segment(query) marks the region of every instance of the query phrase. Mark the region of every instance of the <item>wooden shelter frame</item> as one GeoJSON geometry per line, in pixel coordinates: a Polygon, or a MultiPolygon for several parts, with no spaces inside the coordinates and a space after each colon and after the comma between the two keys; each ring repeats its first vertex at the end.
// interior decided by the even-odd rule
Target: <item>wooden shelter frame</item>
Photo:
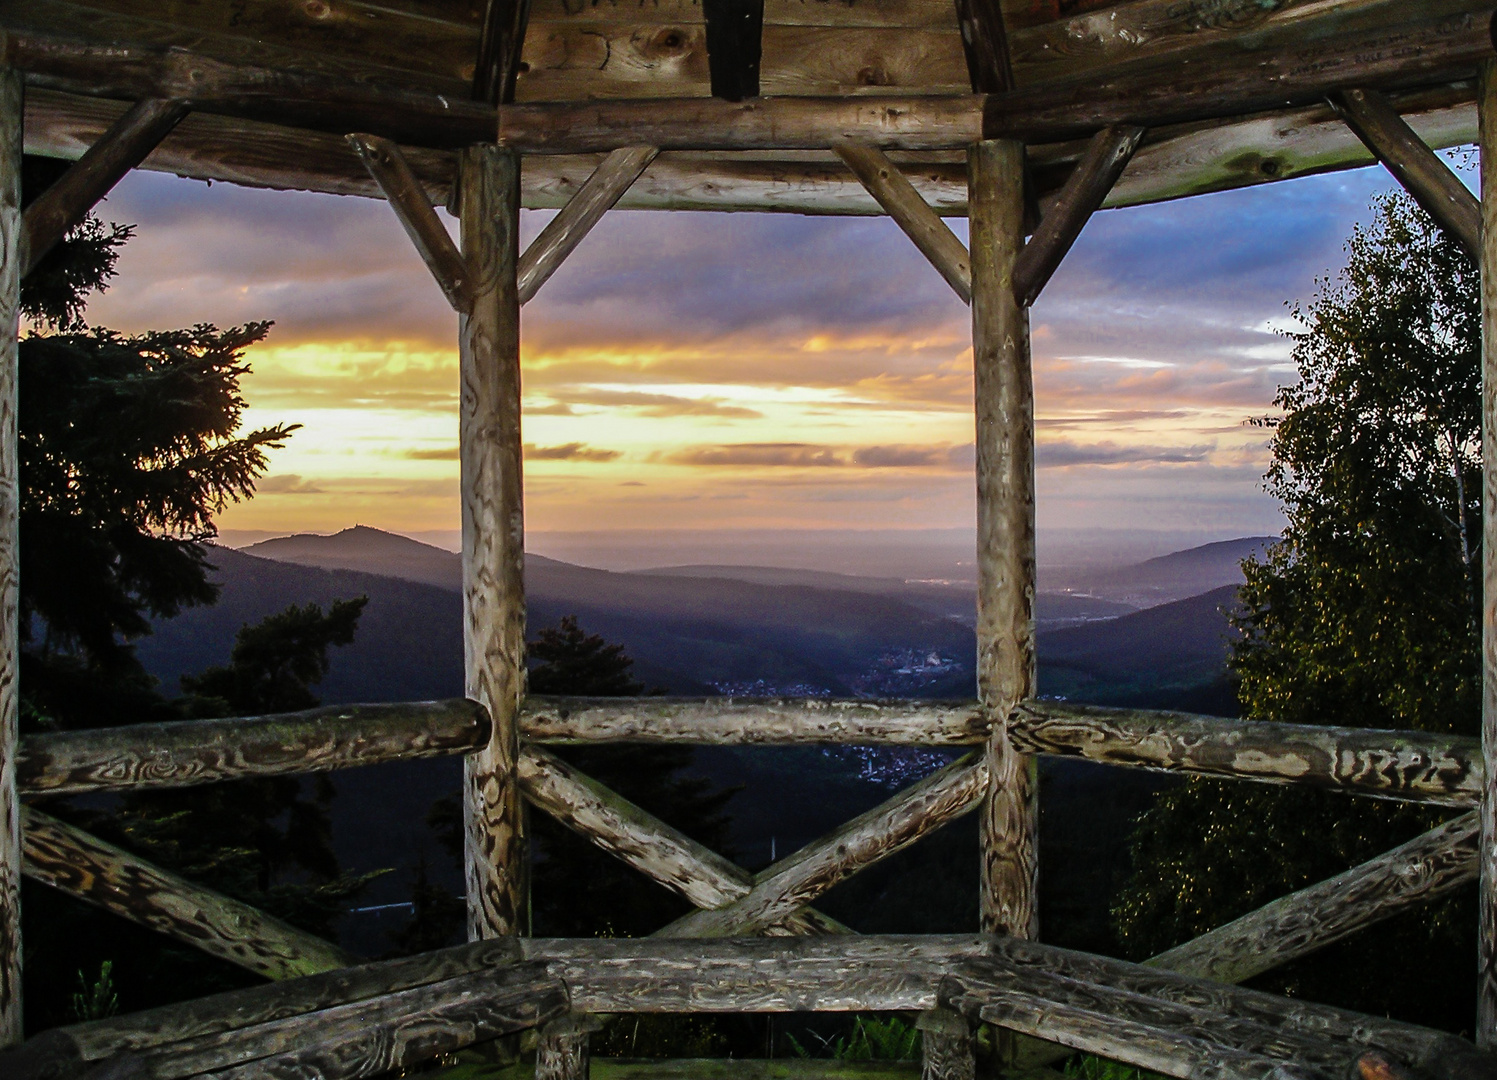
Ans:
{"type": "MultiPolygon", "coordinates": [[[[583,1077],[596,1013],[920,1009],[928,1079],[974,1076],[973,1022],[1005,1030],[1002,1066],[1029,1069],[1080,1049],[1187,1078],[1497,1076],[1497,635],[1497,143],[1497,86],[1490,4],[1435,0],[1411,19],[1378,0],[1346,0],[1340,13],[1249,50],[1231,29],[1171,24],[1075,79],[1017,86],[1001,13],[989,0],[956,0],[972,93],[759,98],[761,6],[704,0],[715,97],[514,103],[529,4],[494,0],[485,9],[472,100],[276,67],[5,25],[0,83],[0,1047],[21,1042],[19,882],[22,873],[277,981],[245,992],[44,1033],[0,1061],[8,1076],[357,1076],[539,1025],[537,1076],[583,1077]],[[1034,417],[1027,311],[1096,209],[1358,163],[1368,150],[1481,262],[1483,286],[1483,737],[1239,722],[1191,715],[1070,705],[1034,699],[1034,417]],[[189,175],[384,196],[459,317],[465,699],[17,737],[17,310],[20,279],[129,169],[150,163],[189,175]],[[519,311],[613,205],[887,212],[972,310],[977,431],[978,651],[976,702],[544,698],[525,694],[519,311]],[[469,946],[374,965],[27,807],[22,797],[193,785],[237,777],[311,772],[444,754],[463,754],[469,946]],[[1036,941],[1036,754],[1256,782],[1297,784],[1471,811],[1361,866],[1281,899],[1139,966],[1060,950],[1036,941]],[[753,744],[836,743],[963,747],[968,754],[801,850],[752,875],[575,770],[546,745],[607,742],[753,744]],[[1481,881],[1477,1048],[1450,1035],[1241,990],[1233,985],[1476,879],[1481,881]],[[526,800],[697,907],[646,940],[526,940],[526,800]],[[980,935],[912,938],[856,935],[811,905],[834,884],[974,810],[981,821],[980,935]],[[1260,155],[1247,173],[1181,164],[1264,121],[1316,131],[1321,156],[1295,170],[1260,155]],[[18,179],[23,146],[79,160],[22,214],[18,179]],[[1478,135],[1484,194],[1478,202],[1429,146],[1478,135]],[[517,239],[520,206],[562,204],[523,255],[517,239]],[[431,207],[444,200],[461,221],[455,245],[431,207]],[[769,178],[753,154],[809,151],[823,157],[776,159],[769,178]],[[969,216],[970,250],[942,221],[951,212],[969,216]],[[893,155],[944,155],[913,168],[893,155]],[[296,182],[277,155],[294,146],[296,182]]],[[[1030,51],[1060,43],[1044,26],[1023,40],[1030,51]]]]}

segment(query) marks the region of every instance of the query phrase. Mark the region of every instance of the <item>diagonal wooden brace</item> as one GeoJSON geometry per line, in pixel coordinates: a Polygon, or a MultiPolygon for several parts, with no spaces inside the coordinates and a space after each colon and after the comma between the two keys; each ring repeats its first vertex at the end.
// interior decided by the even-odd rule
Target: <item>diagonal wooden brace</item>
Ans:
{"type": "MultiPolygon", "coordinates": [[[[544,749],[528,744],[522,747],[517,767],[523,793],[530,802],[646,876],[702,908],[722,907],[750,893],[753,875],[651,815],[544,749]]],[[[802,908],[766,931],[772,936],[852,933],[845,926],[809,908],[802,908]]]]}
{"type": "Polygon", "coordinates": [[[356,133],[347,136],[347,140],[385,195],[391,207],[454,310],[461,314],[471,312],[473,300],[471,275],[467,262],[437,216],[427,192],[396,145],[391,141],[373,135],[356,133]]]}
{"type": "Polygon", "coordinates": [[[1481,241],[1481,213],[1479,201],[1444,162],[1421,139],[1381,93],[1372,90],[1352,89],[1332,94],[1328,101],[1351,129],[1386,167],[1424,210],[1455,237],[1474,258],[1479,257],[1481,241]]]}
{"type": "Polygon", "coordinates": [[[74,227],[82,222],[94,205],[128,172],[140,164],[189,112],[189,103],[180,99],[149,98],[139,102],[117,120],[91,148],[23,212],[19,260],[23,277],[31,272],[46,254],[74,227]]]}
{"type": "Polygon", "coordinates": [[[519,297],[522,304],[529,301],[604,215],[628,190],[659,153],[655,147],[635,146],[618,149],[608,154],[578,191],[532,242],[520,258],[517,275],[519,297]]]}
{"type": "Polygon", "coordinates": [[[1144,134],[1142,127],[1108,127],[1094,136],[1081,160],[1063,187],[1056,202],[1015,260],[1013,275],[1015,295],[1021,305],[1028,306],[1034,302],[1073,245],[1090,216],[1099,208],[1134,154],[1144,134]]]}
{"type": "Polygon", "coordinates": [[[900,850],[978,806],[987,787],[988,773],[980,754],[969,754],[760,873],[751,892],[727,906],[690,913],[659,932],[660,937],[717,937],[753,934],[773,925],[851,875],[900,850]]]}
{"type": "Polygon", "coordinates": [[[843,140],[833,148],[880,205],[910,238],[964,302],[970,304],[972,291],[970,257],[965,246],[883,151],[872,144],[843,140]]]}

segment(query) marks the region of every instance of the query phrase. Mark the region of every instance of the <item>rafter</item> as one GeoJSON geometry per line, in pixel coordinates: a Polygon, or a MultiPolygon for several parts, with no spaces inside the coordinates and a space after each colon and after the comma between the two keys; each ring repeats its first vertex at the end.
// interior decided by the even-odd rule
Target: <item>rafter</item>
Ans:
{"type": "Polygon", "coordinates": [[[436,214],[430,197],[397,146],[388,140],[368,134],[351,134],[346,138],[385,195],[388,203],[453,309],[460,314],[467,314],[473,306],[473,276],[467,262],[436,214]]]}
{"type": "Polygon", "coordinates": [[[1014,88],[1015,83],[1006,30],[999,0],[955,0],[971,87],[975,93],[1004,93],[1014,88]]]}
{"type": "Polygon", "coordinates": [[[1374,90],[1350,89],[1330,95],[1329,102],[1346,121],[1348,125],[1418,203],[1474,257],[1479,257],[1481,248],[1481,211],[1479,202],[1449,167],[1409,126],[1384,95],[1374,90]]]}
{"type": "Polygon", "coordinates": [[[528,302],[591,230],[628,190],[658,154],[658,149],[646,146],[622,148],[611,153],[603,160],[566,205],[530,244],[520,258],[517,275],[520,303],[528,302]]]}
{"type": "Polygon", "coordinates": [[[964,302],[970,304],[972,287],[970,258],[967,249],[893,162],[878,148],[866,143],[842,141],[833,148],[868,191],[909,237],[964,302]]]}
{"type": "Polygon", "coordinates": [[[22,276],[28,275],[66,233],[85,219],[92,208],[128,172],[140,164],[189,112],[189,102],[178,98],[149,98],[139,101],[114,123],[91,148],[23,212],[20,259],[22,276]]]}
{"type": "Polygon", "coordinates": [[[1053,205],[1016,259],[1013,274],[1015,295],[1021,305],[1032,305],[1072,246],[1092,214],[1099,209],[1134,154],[1144,134],[1143,127],[1107,127],[1095,136],[1053,205]]]}
{"type": "Polygon", "coordinates": [[[759,74],[764,16],[764,0],[701,0],[706,24],[706,37],[712,96],[735,102],[758,97],[760,92],[759,74]]]}
{"type": "Polygon", "coordinates": [[[473,100],[493,105],[514,101],[517,78],[522,66],[522,54],[529,16],[530,0],[487,0],[473,79],[473,100]]]}

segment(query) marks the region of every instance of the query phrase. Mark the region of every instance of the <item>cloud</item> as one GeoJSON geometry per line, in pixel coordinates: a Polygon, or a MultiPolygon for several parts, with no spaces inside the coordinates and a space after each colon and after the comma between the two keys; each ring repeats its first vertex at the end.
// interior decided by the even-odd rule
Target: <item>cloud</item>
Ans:
{"type": "Polygon", "coordinates": [[[841,467],[847,463],[833,448],[804,443],[748,443],[714,446],[690,447],[664,455],[664,459],[670,463],[697,466],[813,467],[841,467]]]}
{"type": "Polygon", "coordinates": [[[290,495],[313,494],[326,494],[324,489],[296,474],[282,474],[263,477],[256,482],[256,494],[281,494],[290,495]]]}
{"type": "Polygon", "coordinates": [[[946,447],[930,447],[891,445],[863,447],[853,452],[852,460],[855,465],[866,468],[893,468],[926,467],[947,463],[951,456],[946,447]]]}
{"type": "Polygon", "coordinates": [[[1045,441],[1037,445],[1037,468],[1067,467],[1082,465],[1161,464],[1203,463],[1215,447],[1211,445],[1168,447],[1148,445],[1121,445],[1111,441],[1088,445],[1065,441],[1045,441]]]}
{"type": "Polygon", "coordinates": [[[560,445],[545,447],[528,444],[524,445],[524,456],[528,460],[607,462],[615,460],[622,456],[621,451],[589,447],[581,442],[572,442],[560,445]]]}
{"type": "Polygon", "coordinates": [[[762,417],[762,413],[751,408],[724,404],[720,399],[683,397],[669,394],[589,388],[576,388],[563,391],[551,391],[569,415],[573,413],[571,406],[580,404],[636,410],[642,416],[661,418],[679,416],[712,416],[749,419],[762,417]]]}
{"type": "Polygon", "coordinates": [[[427,461],[455,461],[460,459],[460,449],[456,446],[428,449],[414,449],[405,451],[402,456],[410,460],[427,461]]]}

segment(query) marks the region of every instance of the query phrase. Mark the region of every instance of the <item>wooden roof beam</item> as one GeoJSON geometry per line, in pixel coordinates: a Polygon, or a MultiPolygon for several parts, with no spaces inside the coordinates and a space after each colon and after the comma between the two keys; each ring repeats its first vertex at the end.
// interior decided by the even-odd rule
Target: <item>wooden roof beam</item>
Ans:
{"type": "Polygon", "coordinates": [[[474,73],[473,100],[492,105],[513,102],[530,11],[530,0],[488,0],[481,32],[479,50],[474,73]]]}
{"type": "Polygon", "coordinates": [[[701,0],[706,26],[706,35],[711,91],[713,96],[735,102],[760,96],[759,72],[762,53],[762,35],[764,19],[764,0],[701,0]]]}
{"type": "Polygon", "coordinates": [[[1017,257],[1014,267],[1014,290],[1020,305],[1029,306],[1034,302],[1074,243],[1090,216],[1099,209],[1134,154],[1146,131],[1141,127],[1108,127],[1093,137],[1084,156],[1064,186],[1055,204],[1017,257]]]}
{"type": "Polygon", "coordinates": [[[470,313],[473,303],[472,275],[466,261],[433,209],[433,201],[396,145],[388,140],[366,134],[351,134],[347,139],[385,195],[386,199],[453,309],[460,314],[470,313]]]}
{"type": "Polygon", "coordinates": [[[19,260],[23,277],[29,273],[68,232],[84,220],[90,211],[126,173],[140,164],[188,113],[189,107],[184,100],[151,98],[138,102],[113,124],[85,154],[23,212],[19,260]]]}
{"type": "Polygon", "coordinates": [[[835,147],[836,152],[880,205],[909,237],[964,302],[971,304],[972,276],[969,254],[965,246],[892,161],[877,147],[862,143],[844,142],[835,147]]]}
{"type": "Polygon", "coordinates": [[[1352,89],[1330,95],[1329,102],[1346,121],[1349,127],[1387,168],[1425,211],[1462,244],[1473,258],[1479,258],[1481,247],[1481,211],[1479,201],[1449,167],[1409,126],[1384,95],[1372,90],[1352,89]]]}
{"type": "Polygon", "coordinates": [[[975,93],[1002,93],[1013,89],[1015,83],[1010,51],[999,0],[955,0],[955,4],[971,86],[975,93]]]}

